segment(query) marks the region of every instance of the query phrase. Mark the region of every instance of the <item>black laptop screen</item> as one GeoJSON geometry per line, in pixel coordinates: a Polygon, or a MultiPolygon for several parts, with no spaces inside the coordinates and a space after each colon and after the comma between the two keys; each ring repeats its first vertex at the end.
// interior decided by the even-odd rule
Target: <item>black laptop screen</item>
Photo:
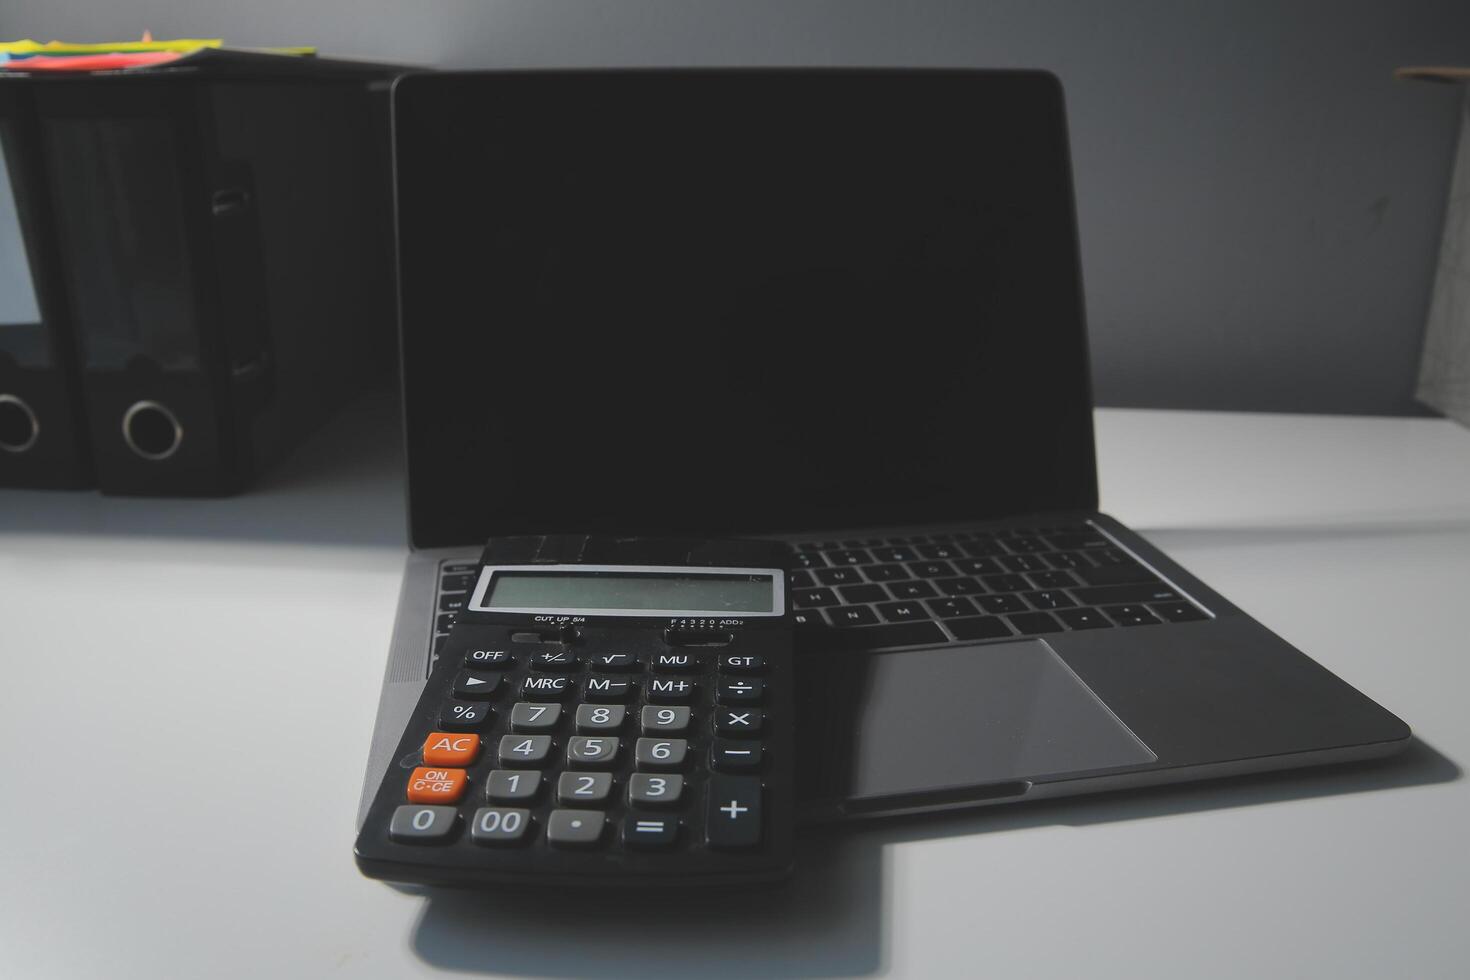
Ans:
{"type": "Polygon", "coordinates": [[[418,547],[475,543],[493,534],[565,531],[718,534],[838,529],[969,520],[1040,511],[1095,508],[1096,492],[1075,225],[1061,92],[1051,77],[1037,72],[505,72],[412,77],[399,84],[395,107],[403,336],[412,537],[418,547]]]}

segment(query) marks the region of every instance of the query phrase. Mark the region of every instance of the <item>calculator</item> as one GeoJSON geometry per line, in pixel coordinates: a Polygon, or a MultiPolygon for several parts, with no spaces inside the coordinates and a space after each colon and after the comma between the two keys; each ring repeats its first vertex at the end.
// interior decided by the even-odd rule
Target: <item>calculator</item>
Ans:
{"type": "Polygon", "coordinates": [[[791,872],[795,820],[793,642],[786,584],[789,551],[780,542],[551,535],[495,538],[487,542],[468,601],[454,623],[355,843],[356,864],[369,877],[424,884],[614,885],[663,884],[716,885],[778,880],[791,872]]]}

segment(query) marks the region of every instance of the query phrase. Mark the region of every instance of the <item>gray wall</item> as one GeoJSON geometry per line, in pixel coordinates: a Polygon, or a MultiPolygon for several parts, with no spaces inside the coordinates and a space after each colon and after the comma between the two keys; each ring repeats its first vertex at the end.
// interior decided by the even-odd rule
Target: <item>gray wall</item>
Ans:
{"type": "Polygon", "coordinates": [[[1411,395],[1452,155],[1457,90],[1391,80],[1395,65],[1470,62],[1470,3],[1424,0],[1373,3],[996,0],[261,0],[2,0],[0,37],[87,39],[133,35],[146,26],[160,36],[222,36],[237,46],[311,42],[333,53],[459,66],[820,64],[1038,66],[1058,72],[1069,94],[1098,401],[1104,404],[1391,414],[1416,411],[1411,395]]]}

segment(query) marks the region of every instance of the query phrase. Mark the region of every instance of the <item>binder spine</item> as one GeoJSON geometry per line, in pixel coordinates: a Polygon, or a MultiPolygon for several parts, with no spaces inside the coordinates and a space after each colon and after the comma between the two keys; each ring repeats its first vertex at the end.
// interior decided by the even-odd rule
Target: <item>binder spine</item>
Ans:
{"type": "Polygon", "coordinates": [[[144,79],[104,85],[55,83],[40,92],[41,121],[69,296],[73,312],[98,483],[103,492],[122,494],[222,494],[237,490],[247,473],[231,412],[225,340],[216,326],[221,306],[213,278],[212,233],[199,124],[200,85],[194,82],[144,79]]]}
{"type": "Polygon", "coordinates": [[[59,269],[53,222],[48,207],[38,126],[29,84],[12,81],[0,87],[0,486],[44,488],[80,488],[92,485],[92,470],[78,376],[59,269]]]}

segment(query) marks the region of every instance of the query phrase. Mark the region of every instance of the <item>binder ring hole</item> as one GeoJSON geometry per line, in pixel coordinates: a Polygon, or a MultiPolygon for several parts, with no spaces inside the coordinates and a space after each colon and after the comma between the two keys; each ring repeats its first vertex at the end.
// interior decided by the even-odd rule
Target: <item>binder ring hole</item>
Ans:
{"type": "Polygon", "coordinates": [[[0,449],[13,453],[22,453],[32,448],[38,438],[40,426],[35,414],[27,403],[16,396],[9,394],[0,394],[0,449]]]}
{"type": "Polygon", "coordinates": [[[165,406],[157,402],[144,400],[137,402],[128,409],[122,420],[122,431],[126,443],[131,450],[142,458],[155,461],[170,458],[178,449],[183,439],[183,429],[175,415],[165,406]]]}

